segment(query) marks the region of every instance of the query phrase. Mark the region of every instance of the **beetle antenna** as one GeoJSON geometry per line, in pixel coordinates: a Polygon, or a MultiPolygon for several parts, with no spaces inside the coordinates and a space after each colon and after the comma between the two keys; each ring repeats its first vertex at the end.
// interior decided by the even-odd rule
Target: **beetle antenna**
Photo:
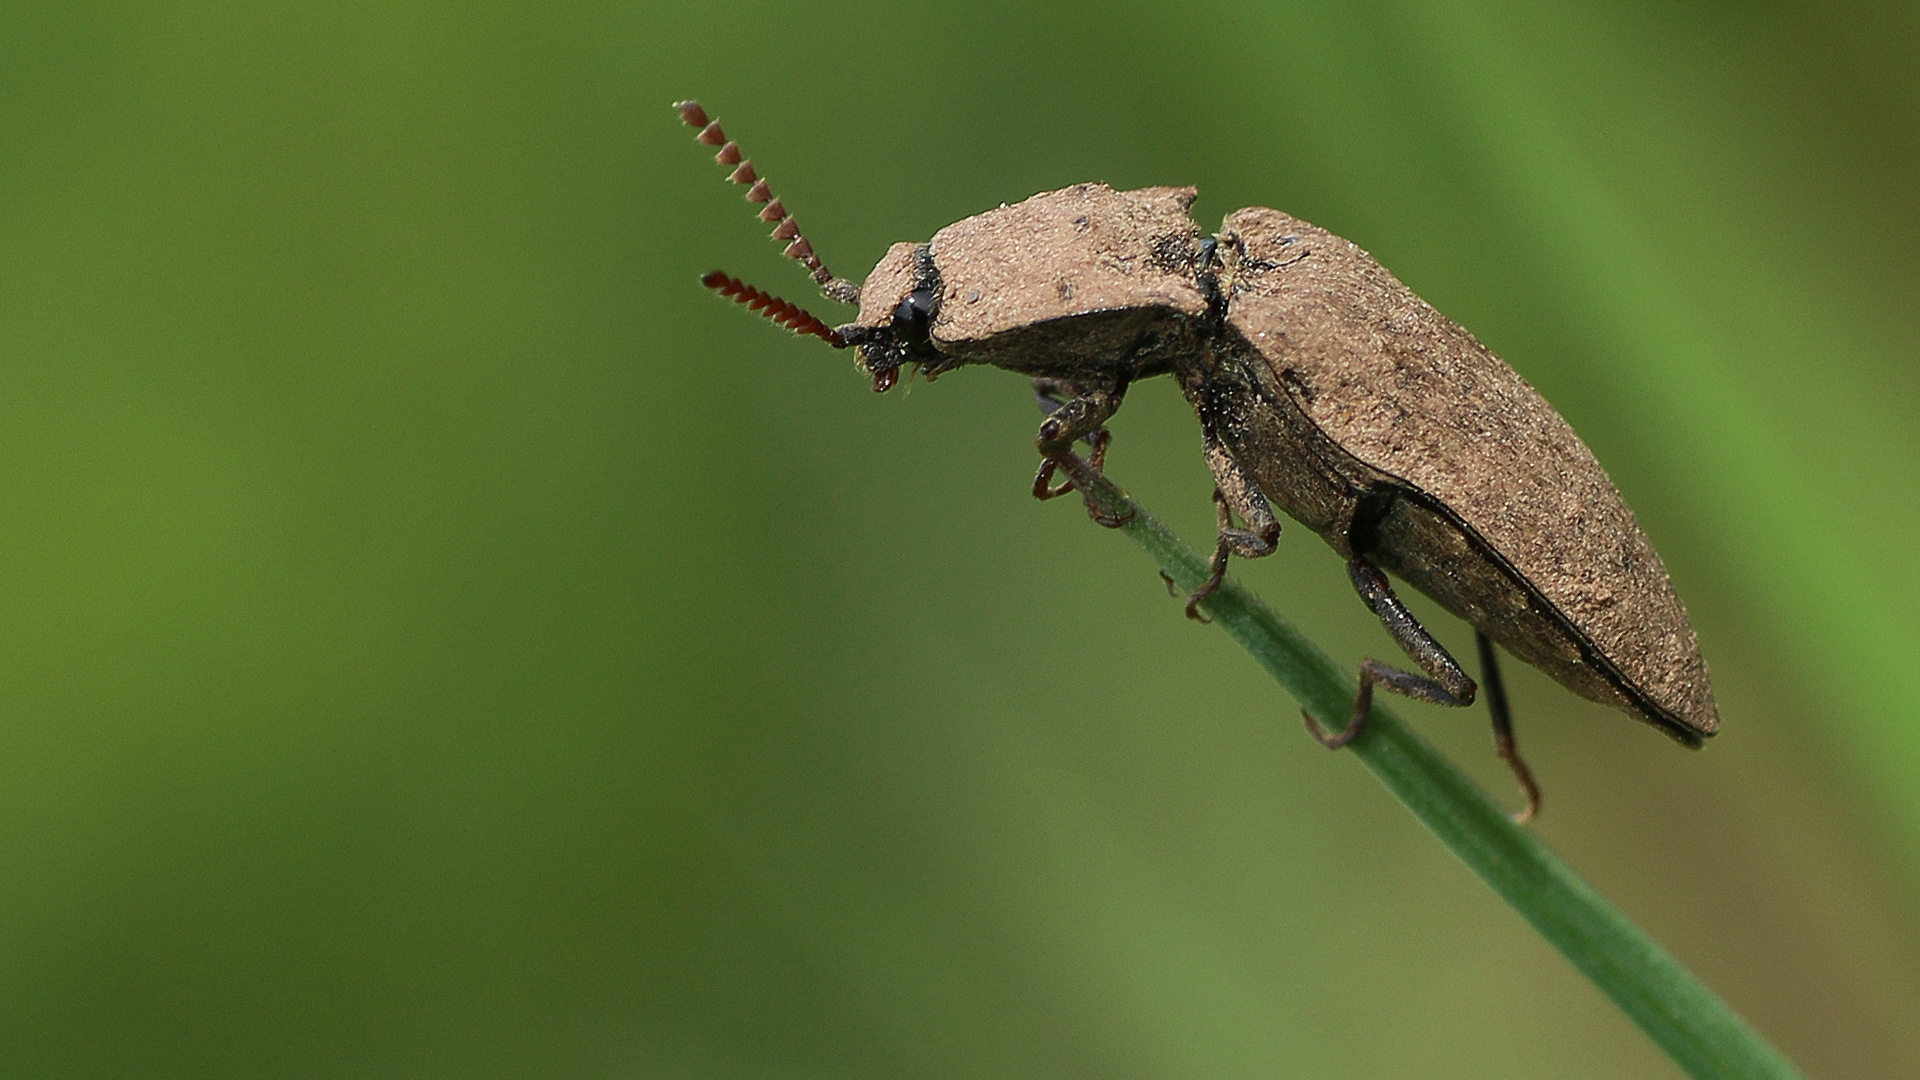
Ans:
{"type": "Polygon", "coordinates": [[[699,130],[696,137],[699,142],[719,148],[715,155],[717,163],[734,167],[728,179],[737,184],[750,186],[744,198],[751,203],[765,204],[758,215],[761,221],[774,223],[772,239],[788,242],[783,254],[802,263],[827,297],[843,303],[858,304],[859,285],[832,275],[825,267],[780,199],[773,194],[766,180],[758,176],[750,160],[744,159],[737,144],[727,138],[720,124],[712,120],[697,101],[676,102],[675,107],[684,123],[699,130]]]}
{"type": "Polygon", "coordinates": [[[835,348],[844,348],[848,344],[842,336],[814,315],[790,302],[757,289],[716,269],[701,278],[703,285],[741,304],[794,332],[819,337],[835,348]]]}

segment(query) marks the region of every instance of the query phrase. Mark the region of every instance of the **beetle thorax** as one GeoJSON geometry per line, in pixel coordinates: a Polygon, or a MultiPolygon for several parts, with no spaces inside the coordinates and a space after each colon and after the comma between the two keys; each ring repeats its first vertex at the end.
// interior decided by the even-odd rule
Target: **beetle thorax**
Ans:
{"type": "Polygon", "coordinates": [[[860,316],[840,333],[860,347],[863,364],[880,386],[903,364],[918,364],[929,376],[975,362],[1074,382],[1122,382],[1168,370],[1195,345],[1196,323],[1207,316],[1207,257],[1198,230],[1186,213],[1195,192],[1190,188],[1151,188],[1118,193],[1104,184],[1081,184],[965,219],[938,232],[927,245],[894,244],[862,286],[860,316]]]}

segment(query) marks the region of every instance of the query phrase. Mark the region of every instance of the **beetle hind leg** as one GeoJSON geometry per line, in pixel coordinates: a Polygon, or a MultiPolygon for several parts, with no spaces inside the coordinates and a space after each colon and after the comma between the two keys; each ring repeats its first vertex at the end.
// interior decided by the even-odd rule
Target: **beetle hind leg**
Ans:
{"type": "MultiPolygon", "coordinates": [[[[1471,706],[1478,689],[1451,654],[1421,626],[1395,594],[1385,574],[1358,555],[1349,561],[1349,572],[1357,590],[1399,645],[1432,677],[1427,677],[1400,670],[1370,658],[1360,664],[1358,689],[1346,727],[1329,734],[1311,714],[1303,710],[1303,718],[1312,736],[1332,750],[1345,746],[1359,734],[1371,705],[1374,685],[1410,697],[1452,707],[1471,706]]],[[[1512,816],[1516,822],[1528,822],[1539,812],[1541,791],[1517,749],[1507,700],[1491,638],[1476,629],[1476,640],[1498,756],[1507,763],[1527,798],[1526,806],[1512,816]]]]}
{"type": "Polygon", "coordinates": [[[1465,707],[1473,703],[1478,687],[1446,649],[1415,619],[1394,592],[1385,574],[1358,554],[1348,562],[1349,574],[1358,592],[1402,649],[1427,672],[1427,677],[1406,672],[1370,658],[1360,664],[1357,694],[1347,724],[1338,732],[1328,733],[1310,713],[1302,711],[1308,728],[1317,740],[1334,750],[1349,744],[1359,733],[1370,708],[1375,684],[1402,695],[1452,707],[1465,707]]]}

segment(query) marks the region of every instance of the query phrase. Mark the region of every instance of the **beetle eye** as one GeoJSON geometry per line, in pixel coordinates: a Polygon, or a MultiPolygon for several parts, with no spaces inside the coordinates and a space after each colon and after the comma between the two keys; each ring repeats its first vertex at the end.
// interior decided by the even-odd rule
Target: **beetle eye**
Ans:
{"type": "Polygon", "coordinates": [[[930,319],[936,303],[936,293],[930,289],[921,289],[908,294],[900,303],[893,314],[893,321],[900,329],[909,329],[923,334],[930,319]]]}

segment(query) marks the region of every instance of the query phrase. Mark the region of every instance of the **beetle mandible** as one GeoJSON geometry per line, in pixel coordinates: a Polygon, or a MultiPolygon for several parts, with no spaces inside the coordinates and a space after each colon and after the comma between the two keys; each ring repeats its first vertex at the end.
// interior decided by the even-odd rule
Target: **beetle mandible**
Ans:
{"type": "Polygon", "coordinates": [[[1342,730],[1329,733],[1303,710],[1310,732],[1333,749],[1359,734],[1375,685],[1421,700],[1462,708],[1474,702],[1478,685],[1397,599],[1388,571],[1474,626],[1498,751],[1527,795],[1520,821],[1537,812],[1540,791],[1516,749],[1493,643],[1584,697],[1620,708],[1692,748],[1717,731],[1718,715],[1693,629],[1660,560],[1608,476],[1573,430],[1530,385],[1468,332],[1428,305],[1357,245],[1280,211],[1256,206],[1229,213],[1216,237],[1204,237],[1187,213],[1196,189],[1161,186],[1121,192],[1099,183],[1077,184],[967,218],[938,231],[927,244],[896,243],[860,285],[830,275],[782,203],[696,101],[675,106],[740,185],[828,298],[860,308],[855,321],[834,329],[804,310],[715,271],[703,283],[790,328],[857,351],[876,392],[889,389],[909,364],[930,378],[966,364],[987,364],[1030,375],[1043,413],[1034,496],[1056,498],[1102,467],[1111,436],[1106,428],[1133,380],[1171,373],[1198,415],[1220,528],[1208,578],[1186,601],[1190,618],[1223,580],[1229,557],[1272,554],[1281,527],[1272,505],[1313,530],[1346,559],[1354,587],[1425,676],[1363,660],[1353,709],[1342,730]]]}

